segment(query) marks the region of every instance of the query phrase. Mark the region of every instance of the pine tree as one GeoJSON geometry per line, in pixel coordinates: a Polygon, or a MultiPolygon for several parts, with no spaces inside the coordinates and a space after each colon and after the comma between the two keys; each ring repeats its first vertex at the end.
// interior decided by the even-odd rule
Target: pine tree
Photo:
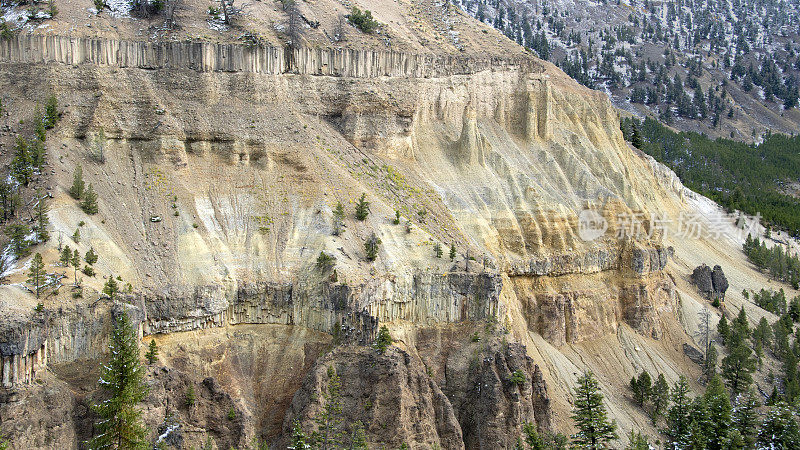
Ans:
{"type": "Polygon", "coordinates": [[[33,161],[31,153],[30,154],[29,144],[25,138],[18,136],[15,147],[15,155],[11,162],[11,168],[12,174],[17,181],[24,186],[28,186],[29,183],[33,175],[33,161]]]}
{"type": "Polygon", "coordinates": [[[80,205],[81,209],[87,214],[92,215],[96,214],[98,211],[97,199],[98,197],[96,193],[93,188],[93,185],[90,183],[88,187],[83,194],[83,198],[80,205]]]}
{"type": "Polygon", "coordinates": [[[745,448],[753,448],[757,437],[759,421],[757,409],[760,406],[756,394],[752,388],[736,396],[732,411],[732,422],[733,426],[739,433],[743,441],[745,448]]]}
{"type": "Polygon", "coordinates": [[[707,437],[708,440],[706,448],[709,450],[723,450],[732,422],[732,410],[727,390],[726,390],[722,380],[719,375],[715,375],[710,381],[707,387],[704,397],[709,413],[711,430],[707,437]]]}
{"type": "Polygon", "coordinates": [[[643,146],[643,142],[639,130],[638,125],[636,120],[632,121],[631,141],[631,145],[640,150],[643,146]]]}
{"type": "Polygon", "coordinates": [[[49,234],[46,227],[50,224],[47,215],[49,209],[45,199],[42,195],[41,190],[37,189],[35,198],[38,199],[35,211],[37,225],[36,234],[37,240],[40,242],[45,242],[49,240],[49,234]]]}
{"type": "Polygon", "coordinates": [[[795,449],[800,448],[800,430],[798,425],[797,414],[790,406],[780,401],[778,404],[771,408],[760,429],[757,441],[759,448],[770,449],[795,449]]]}
{"type": "Polygon", "coordinates": [[[392,344],[393,340],[388,329],[385,325],[380,328],[375,342],[375,346],[379,353],[383,354],[386,350],[392,344]]]}
{"type": "Polygon", "coordinates": [[[672,388],[671,397],[673,405],[669,409],[667,416],[667,427],[664,432],[676,448],[685,448],[689,446],[690,442],[691,432],[690,428],[691,422],[691,400],[688,395],[690,390],[686,379],[682,374],[679,379],[672,388]]]}
{"type": "Polygon", "coordinates": [[[119,287],[112,274],[108,280],[105,284],[103,289],[103,293],[109,296],[113,302],[115,296],[119,291],[119,287]]]}
{"type": "Polygon", "coordinates": [[[365,242],[365,247],[366,259],[369,261],[373,261],[377,258],[379,249],[379,245],[381,244],[381,241],[373,232],[370,237],[365,242]]]}
{"type": "Polygon", "coordinates": [[[158,357],[158,348],[156,343],[154,339],[152,339],[149,345],[148,350],[145,354],[145,357],[148,363],[148,364],[152,364],[156,362],[158,357]]]}
{"type": "Polygon", "coordinates": [[[298,420],[294,420],[292,427],[291,444],[287,449],[290,450],[309,450],[313,447],[308,443],[308,439],[302,429],[298,420]]]}
{"type": "Polygon", "coordinates": [[[108,364],[104,365],[99,383],[100,387],[108,394],[109,399],[93,405],[93,409],[100,419],[95,425],[99,433],[90,441],[90,449],[145,449],[148,444],[146,440],[146,430],[141,421],[142,414],[137,405],[147,396],[148,388],[144,381],[144,374],[139,358],[138,342],[135,329],[124,311],[114,323],[109,349],[111,355],[108,364]]]}
{"type": "Polygon", "coordinates": [[[456,255],[456,249],[455,244],[451,243],[449,255],[451,261],[455,259],[456,255]]]}
{"type": "Polygon", "coordinates": [[[573,445],[587,449],[600,449],[605,447],[607,443],[617,439],[616,428],[616,423],[608,421],[606,410],[603,401],[603,396],[600,392],[598,384],[592,372],[587,371],[578,380],[578,385],[575,389],[575,403],[572,416],[576,426],[580,431],[572,436],[573,445]]]}
{"type": "Polygon", "coordinates": [[[64,267],[68,268],[71,266],[72,252],[72,251],[69,246],[64,246],[64,247],[61,252],[60,257],[60,262],[64,267]]]}
{"type": "Polygon", "coordinates": [[[715,377],[716,373],[716,369],[718,357],[718,353],[714,344],[710,344],[704,358],[703,365],[703,372],[705,380],[709,381],[715,377]]]}
{"type": "Polygon", "coordinates": [[[74,282],[76,286],[77,284],[77,272],[80,267],[81,262],[81,258],[79,253],[77,249],[75,249],[71,258],[71,264],[74,269],[74,282]]]}
{"type": "Polygon", "coordinates": [[[441,258],[443,254],[443,253],[441,245],[442,244],[436,243],[433,248],[435,257],[437,258],[441,258]]]}
{"type": "Polygon", "coordinates": [[[720,336],[723,345],[727,345],[727,342],[730,336],[730,327],[727,320],[725,315],[723,314],[720,319],[717,326],[717,330],[720,336]]]}
{"type": "Polygon", "coordinates": [[[641,431],[635,433],[634,430],[630,430],[628,437],[629,443],[625,448],[625,450],[649,450],[651,448],[646,436],[641,433],[641,431]]]}
{"type": "Polygon", "coordinates": [[[95,264],[98,260],[98,255],[94,252],[93,248],[90,248],[86,253],[84,257],[85,262],[90,266],[95,264]]]}
{"type": "Polygon", "coordinates": [[[83,197],[85,187],[85,183],[83,179],[82,170],[82,166],[78,165],[75,170],[73,176],[73,181],[72,185],[69,190],[69,193],[74,199],[79,200],[83,197]]]}
{"type": "Polygon", "coordinates": [[[353,425],[350,437],[350,444],[348,448],[351,450],[368,450],[368,444],[365,431],[363,425],[360,421],[356,421],[353,425]]]}
{"type": "Polygon", "coordinates": [[[752,356],[752,352],[745,342],[740,341],[730,348],[730,353],[722,361],[722,368],[721,372],[723,377],[727,382],[733,395],[737,395],[747,389],[752,382],[752,374],[756,368],[756,361],[752,356]]]}
{"type": "Polygon", "coordinates": [[[342,421],[341,390],[341,381],[333,366],[329,366],[327,371],[328,379],[328,385],[322,394],[324,403],[321,411],[315,419],[318,428],[315,434],[315,440],[320,450],[329,450],[338,447],[341,443],[342,437],[342,433],[340,429],[342,421]]]}
{"type": "Polygon", "coordinates": [[[185,402],[186,406],[190,409],[195,406],[196,402],[196,394],[195,392],[193,383],[190,382],[185,397],[185,402]]]}
{"type": "Polygon", "coordinates": [[[29,228],[22,224],[13,224],[6,227],[5,232],[10,241],[10,247],[11,251],[16,258],[26,257],[30,252],[29,248],[31,243],[27,238],[30,232],[29,228]]]}
{"type": "Polygon", "coordinates": [[[657,425],[658,420],[665,412],[669,402],[669,386],[662,372],[660,373],[651,390],[651,396],[650,398],[652,405],[651,417],[653,425],[657,425]]]}
{"type": "Polygon", "coordinates": [[[37,299],[40,298],[41,291],[44,284],[46,274],[45,267],[41,253],[36,253],[32,259],[29,271],[28,283],[32,285],[37,299]]]}
{"type": "Polygon", "coordinates": [[[650,397],[652,385],[651,378],[648,372],[643,370],[640,374],[638,378],[632,377],[630,381],[631,390],[632,390],[635,402],[641,407],[643,407],[645,403],[650,397]]]}
{"type": "Polygon", "coordinates": [[[366,220],[370,212],[370,202],[366,201],[366,194],[362,192],[362,194],[356,205],[356,216],[357,220],[362,221],[366,220]]]}
{"type": "Polygon", "coordinates": [[[340,235],[343,229],[344,225],[344,221],[345,215],[344,208],[341,202],[337,202],[337,204],[333,212],[333,228],[332,233],[336,236],[340,235]]]}

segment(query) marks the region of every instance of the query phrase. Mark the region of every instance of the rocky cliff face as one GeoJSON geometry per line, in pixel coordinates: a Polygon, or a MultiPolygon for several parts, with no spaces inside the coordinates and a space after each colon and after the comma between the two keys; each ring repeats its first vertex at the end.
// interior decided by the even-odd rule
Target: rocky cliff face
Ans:
{"type": "MultiPolygon", "coordinates": [[[[564,411],[569,388],[562,369],[544,363],[536,336],[556,349],[604,338],[631,328],[649,339],[661,338],[678,302],[672,279],[663,272],[672,253],[655,233],[636,239],[624,238],[613,220],[621,214],[682,209],[680,197],[651,163],[632,152],[622,139],[617,115],[604,95],[581,88],[554,67],[519,54],[479,58],[445,55],[298,47],[288,56],[284,47],[46,36],[35,33],[0,42],[0,84],[13,87],[12,113],[30,111],[35,93],[52,90],[65,114],[47,141],[53,196],[50,218],[54,232],[70,236],[82,222],[81,253],[92,247],[100,256],[99,277],[85,279],[86,299],[72,299],[65,293],[45,301],[43,316],[23,315],[2,335],[3,380],[8,388],[34,393],[44,367],[76,389],[90,390],[91,380],[66,376],[75,363],[96,364],[101,359],[113,307],[97,295],[105,276],[122,276],[135,290],[128,298],[144,339],[156,338],[164,347],[164,372],[151,371],[160,399],[148,399],[148,420],[155,430],[172,406],[194,443],[203,432],[228,446],[257,435],[281,443],[294,417],[311,428],[330,365],[343,377],[347,418],[367,424],[371,442],[452,448],[495,448],[512,445],[526,420],[544,429],[566,427],[550,417],[564,411]],[[179,409],[180,384],[206,385],[204,394],[240,411],[241,422],[217,426],[218,412],[205,407],[201,419],[179,409]],[[101,197],[99,215],[85,216],[66,192],[78,164],[101,197]],[[578,214],[587,207],[610,221],[609,232],[592,242],[580,238],[578,214]],[[387,324],[402,343],[382,356],[367,347],[380,324],[387,324]],[[365,192],[372,211],[366,222],[352,219],[352,202],[365,192]],[[332,210],[339,201],[349,212],[342,235],[332,235],[332,210]],[[377,262],[366,262],[363,243],[373,232],[382,240],[377,262]],[[334,270],[321,271],[314,262],[322,250],[336,258],[334,270]],[[504,328],[509,334],[472,337],[484,325],[504,328]],[[433,256],[436,244],[457,249],[453,258],[433,256]],[[328,349],[333,333],[345,344],[316,361],[328,349]],[[510,373],[523,372],[524,383],[510,383],[510,373]],[[560,391],[553,406],[551,383],[560,391]]],[[[3,289],[4,304],[28,305],[30,297],[20,289],[3,289]]],[[[76,445],[86,434],[87,415],[62,439],[76,445]]],[[[12,437],[48,435],[41,424],[21,425],[12,437]]],[[[49,265],[58,258],[53,243],[42,248],[49,265]]]]}

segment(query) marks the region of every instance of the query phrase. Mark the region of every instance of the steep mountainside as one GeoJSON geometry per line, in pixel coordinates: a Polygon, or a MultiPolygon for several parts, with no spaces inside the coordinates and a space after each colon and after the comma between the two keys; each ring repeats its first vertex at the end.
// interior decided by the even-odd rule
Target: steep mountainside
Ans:
{"type": "MultiPolygon", "coordinates": [[[[658,436],[645,413],[632,405],[625,385],[642,368],[674,380],[683,372],[696,380],[699,368],[684,355],[686,345],[695,346],[700,311],[709,305],[688,282],[692,269],[701,263],[722,264],[731,284],[723,309],[734,311],[744,304],[753,318],[775,318],[745,301],[740,292],[765,286],[768,280],[743,259],[739,231],[715,204],[684,189],[676,175],[624,142],[618,114],[605,94],[581,86],[558,69],[452,8],[427,2],[374,2],[361,4],[383,24],[375,35],[364,35],[347,24],[347,42],[331,42],[338,22],[329,18],[347,10],[340,2],[303,2],[302,45],[286,45],[286,13],[279,4],[259,2],[245,6],[230,25],[220,25],[199,2],[179,2],[175,29],[165,30],[163,14],[146,19],[119,13],[117,4],[95,16],[90,1],[75,0],[56,15],[0,39],[0,82],[4,107],[1,162],[10,162],[16,137],[34,134],[30,120],[50,95],[57,97],[60,120],[46,135],[46,160],[27,186],[15,186],[28,204],[37,186],[47,195],[50,241],[35,244],[52,282],[38,300],[25,281],[32,257],[11,258],[0,289],[0,353],[3,362],[0,395],[0,427],[16,448],[80,448],[92,434],[92,405],[112,318],[127,310],[145,344],[154,338],[161,350],[157,364],[148,367],[144,415],[151,437],[185,449],[212,440],[219,448],[244,447],[256,438],[285,445],[295,419],[307,432],[314,429],[332,366],[341,378],[345,423],[363,422],[370,444],[414,448],[506,448],[514,445],[526,421],[545,431],[571,432],[572,389],[580,372],[594,370],[622,435],[633,428],[658,436]],[[720,236],[681,237],[653,221],[652,212],[675,220],[692,213],[698,226],[720,226],[720,236]],[[60,262],[61,245],[98,253],[94,277],[71,270],[60,262]],[[97,214],[87,214],[68,193],[77,167],[99,197],[97,214]],[[386,325],[397,342],[382,355],[369,346],[381,325],[386,325]],[[587,239],[585,210],[609,228],[587,239]],[[116,276],[126,292],[114,299],[99,292],[116,276]],[[355,204],[363,193],[371,211],[364,221],[354,217],[355,204]],[[633,234],[624,217],[639,217],[643,233],[633,234]],[[337,234],[336,203],[344,205],[343,231],[337,234]],[[379,239],[376,257],[370,259],[364,244],[379,239]],[[335,258],[330,267],[317,263],[322,252],[335,258]],[[71,275],[81,280],[81,289],[72,288],[71,275]],[[190,385],[197,401],[185,401],[190,385]]],[[[21,212],[7,222],[32,224],[21,212]]]]}
{"type": "Polygon", "coordinates": [[[797,106],[800,69],[797,20],[800,9],[795,1],[708,0],[595,2],[571,1],[546,2],[535,0],[465,0],[456,2],[471,15],[503,32],[508,37],[558,65],[582,84],[608,92],[615,105],[637,116],[650,115],[682,131],[694,131],[747,142],[759,142],[768,130],[789,134],[795,133],[800,119],[797,106]]]}

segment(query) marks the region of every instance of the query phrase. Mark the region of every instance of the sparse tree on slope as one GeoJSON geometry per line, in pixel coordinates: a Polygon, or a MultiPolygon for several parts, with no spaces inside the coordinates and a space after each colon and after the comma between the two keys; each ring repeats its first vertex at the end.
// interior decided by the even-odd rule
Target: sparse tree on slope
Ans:
{"type": "Polygon", "coordinates": [[[41,253],[36,253],[33,258],[30,265],[28,282],[34,287],[34,291],[37,299],[40,298],[41,291],[44,284],[46,274],[45,267],[41,253]]]}
{"type": "Polygon", "coordinates": [[[139,357],[138,343],[135,329],[124,311],[117,319],[114,325],[109,346],[110,358],[108,364],[104,365],[99,383],[100,387],[109,395],[108,399],[93,405],[93,409],[98,415],[100,420],[95,424],[98,434],[90,441],[90,449],[147,449],[146,430],[141,421],[142,412],[136,406],[144,399],[148,391],[139,357]]]}
{"type": "Polygon", "coordinates": [[[606,411],[603,401],[603,396],[600,392],[598,384],[591,371],[584,373],[578,380],[578,385],[575,389],[575,404],[572,417],[579,432],[572,436],[573,445],[579,448],[590,449],[603,449],[607,443],[617,439],[616,428],[616,423],[608,420],[606,411]]]}

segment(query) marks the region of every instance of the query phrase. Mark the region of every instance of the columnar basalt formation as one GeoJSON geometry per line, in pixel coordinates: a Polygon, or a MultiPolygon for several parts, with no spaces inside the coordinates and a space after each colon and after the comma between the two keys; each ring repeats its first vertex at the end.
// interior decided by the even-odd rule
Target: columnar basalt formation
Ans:
{"type": "Polygon", "coordinates": [[[203,72],[243,72],[265,74],[292,74],[364,78],[390,77],[425,78],[470,74],[486,70],[502,70],[523,67],[528,71],[543,69],[531,58],[468,57],[423,55],[381,51],[338,48],[277,47],[258,44],[195,42],[188,41],[172,42],[125,41],[111,39],[19,34],[0,40],[0,62],[33,63],[58,63],[72,65],[88,64],[121,68],[162,69],[187,69],[203,72]]]}

